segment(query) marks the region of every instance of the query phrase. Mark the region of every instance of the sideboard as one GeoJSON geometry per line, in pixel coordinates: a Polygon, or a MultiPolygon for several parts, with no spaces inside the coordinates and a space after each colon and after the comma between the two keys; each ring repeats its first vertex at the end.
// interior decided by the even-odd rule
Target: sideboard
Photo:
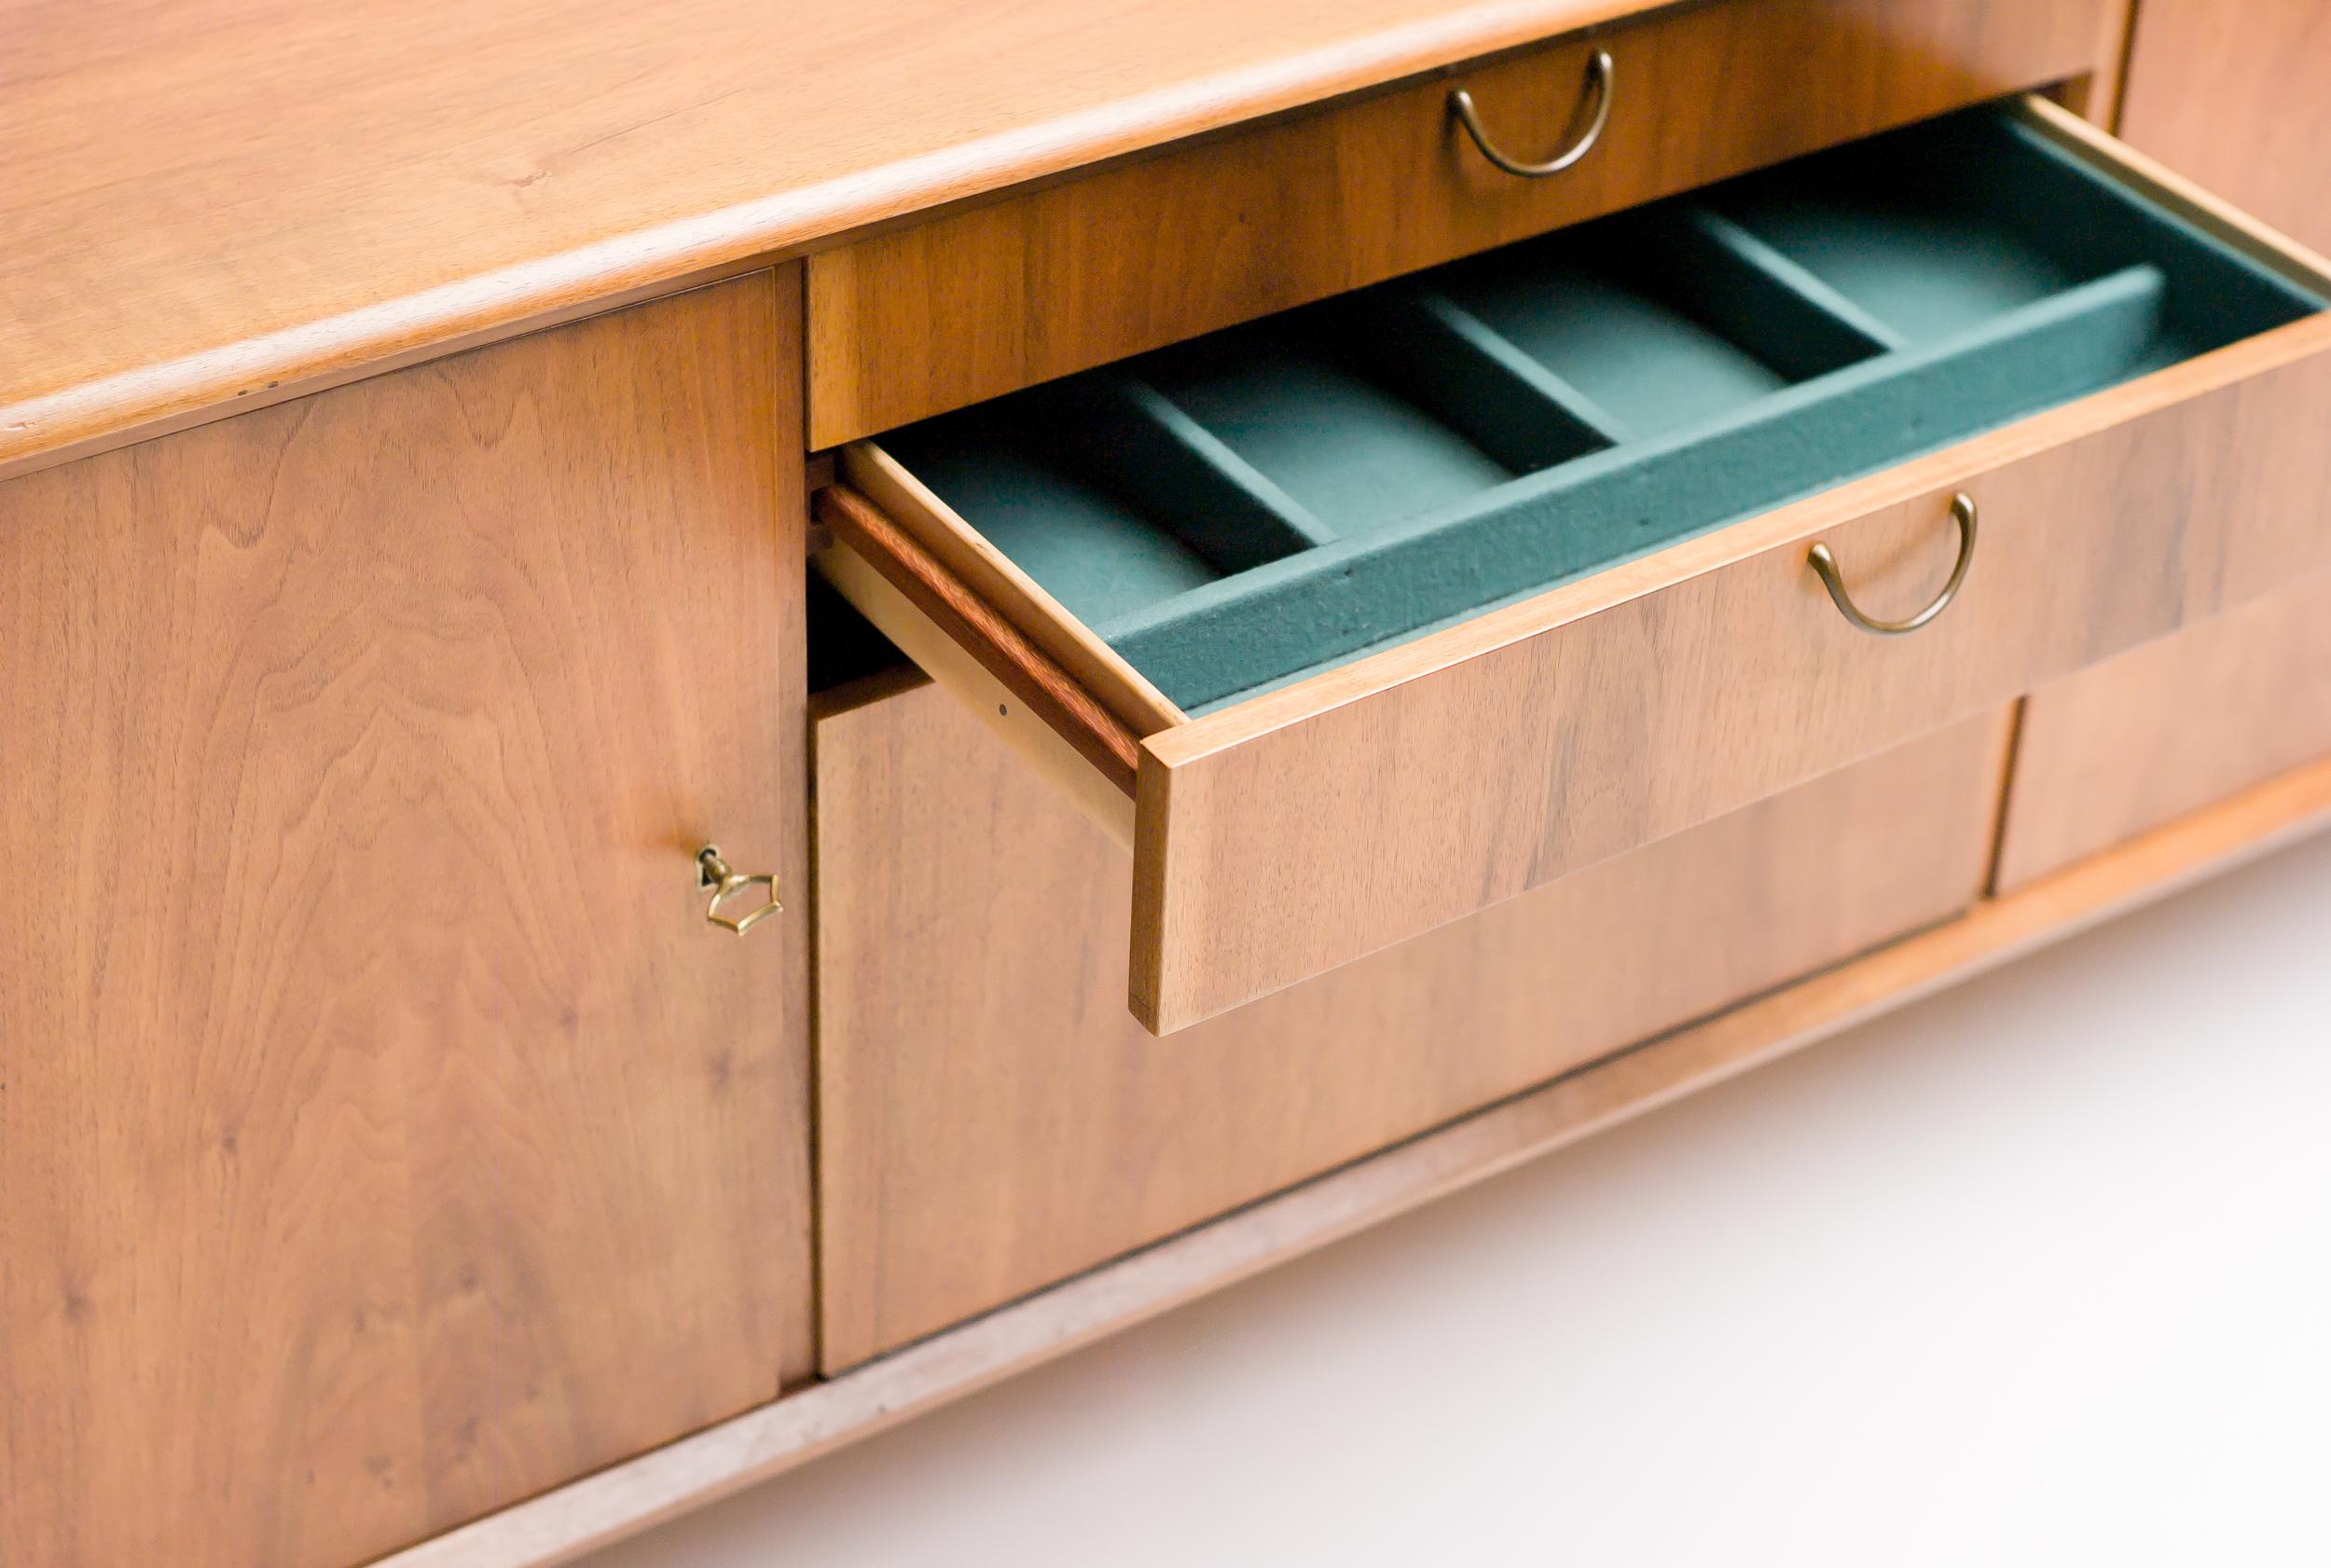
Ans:
{"type": "Polygon", "coordinates": [[[2193,0],[1370,0],[1014,7],[977,21],[927,0],[790,12],[711,5],[377,8],[107,3],[0,19],[0,1561],[34,1568],[533,1568],[572,1557],[2331,823],[2331,5],[2193,0]]]}

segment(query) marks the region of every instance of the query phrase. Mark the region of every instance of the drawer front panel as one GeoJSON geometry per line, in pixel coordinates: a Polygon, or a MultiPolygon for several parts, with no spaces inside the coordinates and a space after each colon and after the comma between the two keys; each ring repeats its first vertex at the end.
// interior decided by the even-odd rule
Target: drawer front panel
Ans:
{"type": "Polygon", "coordinates": [[[835,1370],[1968,905],[1982,881],[2005,753],[2006,714],[1998,711],[1427,936],[1161,1043],[1122,1009],[1130,872],[1125,854],[941,691],[925,686],[819,719],[816,727],[824,1363],[835,1370]]]}
{"type": "Polygon", "coordinates": [[[828,447],[1140,351],[2030,86],[2088,74],[2112,58],[2120,7],[2104,0],[1730,0],[1676,10],[1166,153],[822,253],[808,262],[811,444],[828,447]],[[1542,158],[1592,117],[1587,65],[1597,48],[1614,61],[1607,122],[1586,157],[1553,177],[1524,180],[1494,168],[1450,117],[1449,92],[1461,86],[1474,98],[1487,133],[1522,158],[1542,158]]]}
{"type": "Polygon", "coordinates": [[[2027,700],[1997,876],[2002,890],[2011,889],[2290,769],[2331,754],[2331,576],[2297,586],[2046,687],[2027,700]]]}
{"type": "MultiPolygon", "coordinates": [[[[2019,426],[2029,454],[1948,452],[1645,560],[1144,741],[1137,806],[1136,1012],[1174,1029],[1993,705],[2331,563],[2331,364],[2319,355],[2070,439],[2064,427],[2109,414],[2112,393],[2019,426]],[[1962,488],[1979,502],[1981,532],[1957,602],[1915,635],[1881,640],[1848,626],[1806,562],[1814,541],[1831,544],[1855,594],[1873,614],[1900,616],[1930,599],[1953,560],[1949,502],[1962,488]]],[[[2203,360],[2155,382],[2213,370],[2203,360]]],[[[2321,339],[2323,320],[2287,330],[2321,339]]]]}

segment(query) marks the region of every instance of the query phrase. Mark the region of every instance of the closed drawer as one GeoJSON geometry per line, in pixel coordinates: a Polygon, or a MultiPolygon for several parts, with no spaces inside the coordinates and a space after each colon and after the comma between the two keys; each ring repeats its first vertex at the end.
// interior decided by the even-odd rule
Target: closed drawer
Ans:
{"type": "Polygon", "coordinates": [[[2028,101],[1873,139],[1727,185],[851,446],[818,507],[838,540],[820,565],[864,612],[1134,847],[1130,1001],[1145,1025],[1170,1031],[1944,725],[2331,564],[2331,357],[2324,266],[2047,104],[2028,101]],[[1877,636],[1847,617],[1904,620],[1956,591],[1946,611],[1909,635],[1877,636]]]}
{"type": "Polygon", "coordinates": [[[2027,699],[1997,875],[2006,891],[2233,795],[2277,774],[2331,755],[2331,578],[2318,578],[2048,685],[2027,699]]]}
{"type": "Polygon", "coordinates": [[[831,446],[1140,351],[2007,92],[2094,72],[2117,49],[2117,0],[1729,0],[1676,8],[1193,145],[824,252],[810,258],[810,432],[813,446],[831,446]],[[1576,147],[1607,108],[1591,149],[1556,176],[1522,178],[1493,166],[1452,117],[1450,93],[1469,91],[1492,144],[1529,160],[1576,147]],[[1607,84],[1589,78],[1598,50],[1611,60],[1607,84]]]}
{"type": "Polygon", "coordinates": [[[942,692],[928,687],[830,705],[814,721],[818,898],[821,1267],[824,1366],[835,1370],[1386,1145],[1968,906],[1985,873],[2005,752],[2006,710],[1995,711],[1517,900],[1159,1042],[1122,1010],[1130,870],[1124,852],[942,692]]]}

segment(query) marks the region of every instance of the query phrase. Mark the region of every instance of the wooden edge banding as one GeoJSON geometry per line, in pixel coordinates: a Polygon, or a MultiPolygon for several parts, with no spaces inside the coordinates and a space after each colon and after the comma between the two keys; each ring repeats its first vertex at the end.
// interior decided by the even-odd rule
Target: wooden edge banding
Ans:
{"type": "Polygon", "coordinates": [[[1138,739],[1052,659],[864,497],[838,483],[816,493],[813,515],[961,646],[1007,688],[1036,711],[1124,793],[1132,795],[1138,761],[1138,739]]]}
{"type": "Polygon", "coordinates": [[[1172,832],[1171,793],[1174,776],[1145,744],[1137,777],[1131,923],[1128,962],[1128,1011],[1141,1026],[1160,1038],[1175,1031],[1179,1023],[1163,1015],[1161,1005],[1164,984],[1163,906],[1170,882],[1166,874],[1168,846],[1172,832]]]}
{"type": "Polygon", "coordinates": [[[1187,722],[1183,711],[874,440],[862,440],[840,449],[838,475],[974,594],[1014,623],[1022,633],[1138,737],[1187,722]]]}
{"type": "Polygon", "coordinates": [[[384,1559],[373,1568],[547,1568],[633,1534],[1166,1310],[1755,1066],[2331,825],[2331,760],[2296,771],[1925,931],[1649,1041],[772,1403],[384,1559]]]}

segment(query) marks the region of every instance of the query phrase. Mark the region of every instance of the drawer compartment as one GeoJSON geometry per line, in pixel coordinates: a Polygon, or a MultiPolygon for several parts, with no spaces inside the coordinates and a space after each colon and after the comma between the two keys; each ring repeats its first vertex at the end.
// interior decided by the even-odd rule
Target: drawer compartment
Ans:
{"type": "Polygon", "coordinates": [[[2319,577],[2046,686],[2027,699],[1997,871],[2003,892],[2221,801],[2273,776],[2331,755],[2331,577],[2319,577]]]}
{"type": "Polygon", "coordinates": [[[869,615],[1024,746],[1136,848],[1131,1001],[1143,1023],[1168,1031],[1943,725],[2331,562],[2331,521],[2311,500],[2331,486],[2331,323],[2320,266],[2047,104],[2029,103],[1913,128],[852,446],[820,508],[840,542],[821,564],[869,615]],[[1902,620],[1949,582],[1957,601],[1913,637],[1871,637],[1846,617],[1902,620]]]}
{"type": "Polygon", "coordinates": [[[2109,68],[2127,0],[1720,0],[1654,8],[1614,24],[1324,105],[863,239],[809,258],[811,441],[828,447],[1149,350],[2007,93],[2109,68]],[[1552,176],[1530,179],[1501,171],[1469,138],[1451,109],[1454,90],[1468,93],[1492,147],[1541,160],[1600,127],[1585,155],[1552,176]],[[1594,80],[1598,51],[1612,62],[1607,85],[1594,80]]]}
{"type": "Polygon", "coordinates": [[[2006,710],[1996,710],[1158,1041],[1122,1009],[1132,872],[1123,852],[945,694],[927,685],[880,695],[834,694],[815,720],[823,1362],[829,1372],[848,1366],[1968,906],[1985,873],[2006,746],[2006,710]]]}

